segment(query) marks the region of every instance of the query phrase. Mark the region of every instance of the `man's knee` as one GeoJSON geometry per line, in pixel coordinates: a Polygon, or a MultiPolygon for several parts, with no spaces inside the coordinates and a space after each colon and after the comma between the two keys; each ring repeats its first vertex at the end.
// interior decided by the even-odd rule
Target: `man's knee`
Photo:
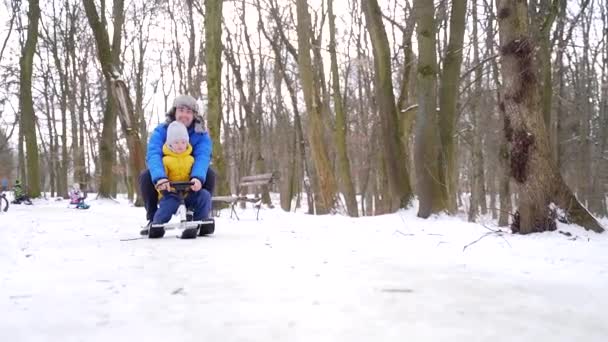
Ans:
{"type": "Polygon", "coordinates": [[[202,189],[200,192],[200,201],[203,205],[211,201],[211,197],[212,197],[209,191],[205,189],[202,189]]]}

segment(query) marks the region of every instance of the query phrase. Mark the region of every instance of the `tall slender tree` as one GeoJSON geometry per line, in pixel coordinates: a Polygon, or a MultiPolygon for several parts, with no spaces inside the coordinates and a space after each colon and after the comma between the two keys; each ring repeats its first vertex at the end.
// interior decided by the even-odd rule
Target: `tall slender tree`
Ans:
{"type": "Polygon", "coordinates": [[[452,1],[451,5],[450,28],[450,34],[440,80],[439,97],[439,117],[441,146],[440,161],[440,182],[443,189],[443,199],[446,203],[447,208],[451,213],[455,213],[456,209],[457,181],[457,171],[455,134],[457,103],[459,91],[460,77],[460,69],[462,61],[463,39],[464,37],[467,0],[452,1]]]}
{"type": "Polygon", "coordinates": [[[97,47],[98,56],[101,66],[106,88],[106,104],[104,112],[102,138],[99,144],[101,167],[101,175],[98,193],[98,197],[112,197],[115,179],[113,175],[113,167],[116,153],[115,149],[116,123],[116,106],[111,89],[112,85],[112,74],[119,73],[120,67],[120,61],[122,37],[121,36],[124,19],[124,0],[114,0],[113,5],[113,34],[111,44],[106,24],[104,9],[102,7],[101,16],[98,13],[94,0],[83,0],[86,15],[94,36],[97,47]]]}
{"type": "Polygon", "coordinates": [[[331,63],[332,87],[335,115],[335,131],[334,133],[338,158],[339,175],[338,176],[343,194],[346,200],[347,211],[349,215],[354,217],[358,216],[358,210],[354,185],[352,179],[352,175],[350,167],[350,161],[348,156],[346,136],[347,136],[347,120],[340,88],[340,76],[338,66],[336,51],[336,36],[335,16],[333,12],[333,0],[328,0],[329,30],[330,37],[329,48],[331,63]]]}
{"type": "Polygon", "coordinates": [[[38,35],[38,30],[40,15],[39,0],[29,0],[27,36],[20,61],[20,80],[19,105],[21,113],[20,118],[20,123],[21,135],[25,138],[27,165],[27,186],[30,197],[39,197],[41,193],[41,184],[38,145],[36,132],[37,120],[34,110],[32,95],[32,83],[33,61],[36,50],[38,35]]]}
{"type": "Polygon", "coordinates": [[[374,59],[375,81],[375,93],[380,119],[383,150],[383,159],[391,196],[391,209],[404,208],[409,204],[413,196],[407,168],[408,157],[400,141],[399,122],[396,109],[396,105],[392,81],[391,63],[390,59],[391,55],[388,39],[382,19],[382,14],[377,0],[370,0],[362,3],[362,9],[365,15],[367,27],[372,44],[374,59]]]}
{"type": "Polygon", "coordinates": [[[316,85],[315,78],[315,72],[313,66],[310,52],[311,48],[311,32],[312,28],[308,5],[306,0],[296,0],[297,10],[298,66],[303,93],[309,120],[308,135],[313,161],[320,190],[320,200],[316,204],[317,213],[322,214],[334,211],[336,207],[336,183],[330,163],[324,140],[324,121],[322,115],[322,103],[320,98],[319,89],[316,85]]]}

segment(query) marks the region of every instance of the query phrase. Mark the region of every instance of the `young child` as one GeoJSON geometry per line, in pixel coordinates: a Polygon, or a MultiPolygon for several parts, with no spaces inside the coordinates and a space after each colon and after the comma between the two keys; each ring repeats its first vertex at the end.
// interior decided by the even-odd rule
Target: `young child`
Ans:
{"type": "MultiPolygon", "coordinates": [[[[186,127],[178,121],[174,121],[168,126],[166,141],[163,147],[163,163],[168,180],[168,182],[186,182],[191,180],[190,176],[194,160],[192,153],[192,147],[189,143],[189,135],[186,127]]],[[[187,208],[193,211],[193,215],[192,219],[196,221],[207,219],[211,208],[211,195],[207,190],[202,189],[197,192],[190,191],[185,198],[185,203],[187,208]]],[[[152,225],[167,223],[176,212],[180,204],[180,198],[175,192],[167,191],[159,192],[160,199],[159,208],[152,219],[152,225]]],[[[159,238],[164,236],[164,227],[149,227],[149,238],[159,238]]]]}
{"type": "Polygon", "coordinates": [[[29,197],[24,190],[20,181],[21,180],[16,180],[13,189],[14,201],[13,199],[12,204],[19,204],[23,203],[27,205],[32,205],[32,203],[29,197]]]}
{"type": "Polygon", "coordinates": [[[76,205],[76,208],[81,209],[88,209],[89,205],[84,202],[84,199],[87,197],[81,192],[79,183],[74,183],[72,187],[69,192],[70,202],[71,205],[76,205]]]}

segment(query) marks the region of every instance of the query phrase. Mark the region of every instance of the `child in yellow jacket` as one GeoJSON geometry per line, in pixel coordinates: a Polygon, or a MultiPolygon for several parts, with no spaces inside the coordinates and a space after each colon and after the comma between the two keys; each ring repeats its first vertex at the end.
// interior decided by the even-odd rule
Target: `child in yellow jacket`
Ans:
{"type": "MultiPolygon", "coordinates": [[[[168,126],[166,142],[163,148],[163,163],[168,180],[167,182],[188,182],[191,178],[191,172],[194,161],[192,154],[192,147],[189,143],[189,135],[186,127],[178,121],[174,121],[168,126]]],[[[201,189],[200,191],[188,193],[185,199],[185,204],[188,209],[193,211],[193,220],[197,221],[209,218],[209,214],[211,207],[211,195],[207,190],[201,189]]],[[[171,191],[163,190],[159,192],[160,199],[159,208],[155,214],[151,224],[162,224],[168,222],[176,212],[180,204],[180,199],[176,193],[171,191]]],[[[162,237],[164,234],[164,228],[150,228],[150,237],[162,237]]]]}

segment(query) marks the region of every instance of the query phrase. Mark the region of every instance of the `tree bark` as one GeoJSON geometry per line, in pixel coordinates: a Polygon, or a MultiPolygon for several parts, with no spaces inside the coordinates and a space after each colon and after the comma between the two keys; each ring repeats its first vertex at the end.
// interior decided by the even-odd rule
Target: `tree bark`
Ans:
{"type": "Polygon", "coordinates": [[[483,133],[481,116],[479,109],[482,81],[482,67],[480,63],[477,23],[477,1],[473,0],[472,5],[472,18],[473,22],[472,31],[473,59],[474,70],[473,77],[473,90],[471,96],[471,123],[473,132],[472,137],[472,183],[471,203],[469,217],[469,221],[474,221],[478,216],[480,206],[484,215],[487,212],[485,182],[483,146],[483,133]]]}
{"type": "Polygon", "coordinates": [[[311,50],[311,28],[310,15],[308,11],[308,5],[306,0],[296,0],[297,12],[298,59],[298,65],[301,83],[309,119],[308,136],[313,161],[315,166],[317,179],[319,184],[320,196],[320,200],[316,204],[317,214],[323,214],[334,212],[337,204],[335,179],[332,170],[323,137],[324,127],[322,115],[322,105],[319,94],[319,89],[315,87],[314,74],[310,52],[311,50]]]}
{"type": "Polygon", "coordinates": [[[510,163],[511,175],[518,187],[518,211],[515,215],[512,230],[524,234],[557,229],[552,204],[564,210],[571,221],[595,232],[604,232],[603,227],[599,223],[579,202],[563,180],[551,155],[551,150],[540,103],[540,92],[534,58],[535,47],[529,33],[527,3],[516,0],[498,0],[497,13],[499,28],[501,52],[501,68],[503,80],[503,100],[499,107],[505,114],[505,134],[509,144],[511,158],[510,163]]]}
{"type": "MultiPolygon", "coordinates": [[[[132,102],[129,96],[128,88],[123,80],[113,77],[111,81],[112,86],[111,90],[113,99],[115,99],[119,117],[121,122],[121,126],[126,139],[129,150],[128,166],[129,170],[128,173],[131,179],[127,184],[132,186],[138,183],[139,174],[146,168],[145,159],[145,154],[142,141],[139,135],[139,121],[132,102]]],[[[144,205],[139,186],[134,186],[137,197],[134,206],[139,207],[144,205]]]]}
{"type": "MultiPolygon", "coordinates": [[[[466,0],[452,1],[451,7],[450,28],[450,36],[443,65],[440,82],[439,97],[439,118],[441,146],[439,174],[443,192],[443,200],[445,201],[447,210],[451,213],[455,213],[457,209],[456,203],[457,187],[457,170],[456,153],[455,134],[457,103],[459,93],[460,75],[460,71],[462,60],[463,39],[465,30],[466,0]]],[[[474,24],[477,25],[474,18],[474,24]]],[[[476,2],[472,4],[475,6],[476,2]]]]}
{"type": "Polygon", "coordinates": [[[436,27],[433,1],[417,0],[414,3],[417,27],[418,46],[419,50],[417,75],[418,83],[418,113],[416,121],[415,150],[415,163],[419,204],[418,217],[427,218],[432,214],[441,212],[448,208],[444,196],[444,192],[439,173],[440,137],[438,133],[439,126],[437,114],[436,77],[438,68],[436,58],[436,27]]]}
{"type": "Polygon", "coordinates": [[[34,110],[32,95],[32,85],[33,59],[36,49],[38,34],[38,26],[40,15],[39,0],[29,0],[27,37],[20,61],[20,79],[19,106],[21,114],[20,118],[21,122],[20,127],[23,131],[26,146],[27,170],[27,175],[26,186],[30,197],[35,198],[40,197],[41,192],[39,156],[36,129],[36,123],[37,119],[34,110]]]}
{"type": "Polygon", "coordinates": [[[205,3],[205,56],[207,71],[207,86],[208,106],[207,111],[209,132],[214,144],[213,162],[214,168],[218,176],[216,182],[216,188],[215,193],[225,195],[229,193],[229,188],[226,170],[225,158],[221,141],[222,104],[221,101],[221,74],[222,66],[221,62],[222,44],[221,38],[222,34],[221,26],[222,20],[222,0],[207,0],[205,3]]]}
{"type": "Polygon", "coordinates": [[[329,22],[329,31],[330,37],[329,50],[331,62],[332,86],[335,115],[335,128],[334,133],[338,159],[339,175],[340,184],[346,203],[348,215],[354,217],[358,217],[358,210],[354,185],[352,179],[352,175],[350,167],[350,162],[348,154],[346,137],[347,133],[347,121],[341,93],[339,80],[340,78],[338,67],[336,52],[335,28],[335,16],[333,12],[333,0],[328,0],[329,22]]]}
{"type": "Polygon", "coordinates": [[[114,18],[112,44],[111,46],[108,33],[103,23],[106,19],[103,10],[101,20],[93,0],[83,0],[84,7],[89,24],[93,32],[97,47],[98,55],[105,81],[107,99],[104,113],[102,137],[99,143],[100,151],[99,156],[101,164],[101,172],[100,183],[98,191],[98,197],[103,198],[112,198],[115,180],[113,167],[116,156],[115,144],[116,142],[116,106],[111,89],[112,89],[111,76],[120,71],[120,58],[122,25],[124,21],[124,0],[114,0],[113,10],[114,18]]]}
{"type": "Polygon", "coordinates": [[[362,7],[367,23],[367,29],[371,39],[374,58],[375,82],[375,94],[379,109],[380,117],[385,168],[390,190],[391,202],[391,211],[409,206],[413,196],[407,166],[409,159],[402,146],[392,80],[392,75],[390,57],[390,49],[387,36],[382,19],[382,15],[377,0],[370,0],[362,3],[362,7]]]}

